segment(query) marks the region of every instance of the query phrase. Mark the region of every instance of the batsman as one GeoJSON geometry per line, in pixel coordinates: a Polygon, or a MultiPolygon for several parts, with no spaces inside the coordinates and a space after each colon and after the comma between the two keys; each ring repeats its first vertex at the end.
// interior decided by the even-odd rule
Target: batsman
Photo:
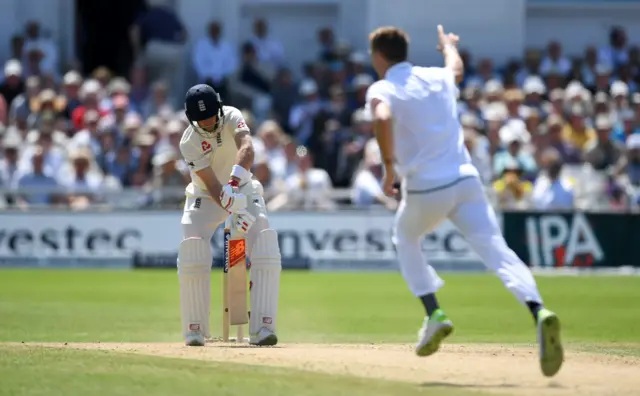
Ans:
{"type": "Polygon", "coordinates": [[[250,263],[250,317],[249,322],[250,344],[261,346],[277,345],[276,323],[281,265],[281,258],[276,231],[270,228],[261,184],[252,178],[251,167],[255,156],[250,132],[240,111],[236,108],[223,105],[219,94],[209,85],[201,84],[190,87],[185,98],[185,112],[190,124],[184,132],[180,142],[180,151],[190,170],[192,182],[186,187],[186,200],[181,221],[183,236],[178,256],[178,271],[183,332],[186,346],[204,346],[206,338],[210,338],[210,275],[213,258],[210,243],[213,233],[230,215],[232,220],[231,227],[246,237],[246,254],[250,263]]]}

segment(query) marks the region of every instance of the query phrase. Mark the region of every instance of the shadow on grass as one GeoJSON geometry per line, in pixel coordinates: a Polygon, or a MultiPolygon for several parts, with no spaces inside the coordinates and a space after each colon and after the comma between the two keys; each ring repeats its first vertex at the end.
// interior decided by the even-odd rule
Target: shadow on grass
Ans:
{"type": "Polygon", "coordinates": [[[547,389],[551,388],[560,389],[565,388],[559,384],[554,382],[550,383],[546,386],[523,386],[521,385],[504,383],[500,384],[481,384],[440,382],[435,381],[433,382],[425,382],[420,384],[421,387],[432,388],[448,388],[471,389],[496,389],[494,388],[509,389],[525,388],[532,389],[547,389]]]}

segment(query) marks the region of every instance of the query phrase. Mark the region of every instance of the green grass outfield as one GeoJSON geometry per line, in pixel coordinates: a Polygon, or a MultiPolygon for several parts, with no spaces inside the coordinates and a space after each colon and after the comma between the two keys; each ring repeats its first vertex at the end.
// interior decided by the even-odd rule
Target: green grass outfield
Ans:
{"type": "MultiPolygon", "coordinates": [[[[174,270],[151,271],[1,270],[0,275],[0,344],[0,391],[0,395],[128,395],[137,394],[160,395],[225,395],[248,394],[289,395],[395,395],[434,394],[434,387],[414,387],[409,384],[274,368],[92,351],[70,350],[10,345],[14,342],[181,342],[177,276],[174,270]]],[[[283,343],[413,343],[423,314],[422,307],[410,294],[398,273],[320,273],[284,271],[281,282],[280,313],[278,320],[279,337],[283,343]]],[[[539,286],[548,306],[559,314],[563,322],[564,338],[569,347],[579,350],[598,350],[618,354],[638,354],[640,338],[640,277],[538,277],[539,286]]],[[[445,275],[446,286],[440,293],[441,304],[456,324],[456,331],[450,343],[535,343],[532,318],[492,275],[445,275]]],[[[220,274],[213,275],[212,326],[217,334],[220,329],[220,274]]],[[[435,394],[451,396],[475,394],[463,389],[443,389],[435,394]]]]}

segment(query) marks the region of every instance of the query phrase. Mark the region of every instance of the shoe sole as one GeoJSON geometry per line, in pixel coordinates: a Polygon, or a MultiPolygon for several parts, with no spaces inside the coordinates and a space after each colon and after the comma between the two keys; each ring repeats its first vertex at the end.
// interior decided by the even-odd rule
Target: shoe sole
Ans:
{"type": "Polygon", "coordinates": [[[438,351],[443,340],[449,336],[453,331],[453,326],[449,325],[440,327],[433,335],[429,341],[423,346],[416,349],[416,354],[421,357],[429,356],[433,354],[438,351]]]}
{"type": "Polygon", "coordinates": [[[252,345],[259,346],[274,346],[278,343],[278,339],[276,335],[275,334],[271,334],[258,342],[254,343],[252,343],[252,345]]]}
{"type": "Polygon", "coordinates": [[[540,324],[540,346],[541,350],[540,359],[540,364],[543,374],[548,377],[554,376],[560,369],[563,363],[564,354],[561,342],[560,331],[561,328],[559,319],[554,313],[544,318],[540,324]]]}

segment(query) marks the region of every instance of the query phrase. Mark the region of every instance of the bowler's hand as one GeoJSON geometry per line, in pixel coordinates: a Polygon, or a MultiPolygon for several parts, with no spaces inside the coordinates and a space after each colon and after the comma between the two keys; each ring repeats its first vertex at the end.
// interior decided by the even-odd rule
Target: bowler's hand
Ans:
{"type": "Polygon", "coordinates": [[[452,46],[457,47],[460,37],[453,33],[449,33],[445,34],[444,29],[442,25],[437,25],[438,43],[438,48],[437,46],[438,51],[442,52],[446,46],[452,46]]]}

